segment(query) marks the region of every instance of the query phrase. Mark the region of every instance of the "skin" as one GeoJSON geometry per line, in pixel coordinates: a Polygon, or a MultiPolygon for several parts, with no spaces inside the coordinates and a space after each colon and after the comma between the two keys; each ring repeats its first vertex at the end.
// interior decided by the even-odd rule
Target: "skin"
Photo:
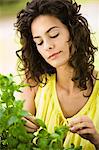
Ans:
{"type": "MultiPolygon", "coordinates": [[[[81,108],[80,109],[85,105],[87,101],[83,96],[84,93],[82,92],[75,86],[73,81],[71,80],[74,73],[74,69],[69,66],[68,61],[70,57],[70,52],[69,48],[71,44],[69,32],[67,28],[60,20],[53,16],[45,15],[41,15],[34,19],[31,25],[31,30],[33,37],[33,39],[36,44],[37,48],[39,52],[46,61],[51,65],[56,68],[57,72],[57,83],[56,87],[62,94],[57,96],[60,99],[62,99],[61,95],[63,94],[63,96],[67,96],[66,100],[67,99],[71,101],[70,106],[71,108],[74,102],[75,104],[74,99],[79,100],[75,103],[80,104],[77,106],[81,108]],[[82,104],[79,99],[84,100],[82,104]]],[[[69,125],[71,132],[79,134],[81,137],[88,140],[95,145],[98,150],[99,142],[99,134],[96,130],[94,125],[90,118],[87,116],[81,116],[77,118],[75,118],[69,122],[69,125]]],[[[35,113],[35,105],[34,101],[37,89],[37,87],[32,89],[26,88],[23,92],[23,96],[25,100],[25,104],[24,108],[32,114],[28,117],[23,119],[27,120],[26,127],[29,132],[33,132],[39,128],[35,121],[35,119],[33,116],[35,113]],[[30,96],[28,98],[26,93],[29,93],[30,96]]],[[[67,103],[64,98],[64,100],[61,104],[63,103],[64,107],[65,105],[67,103]]],[[[69,108],[69,101],[68,102],[68,106],[69,108]]],[[[74,112],[72,113],[76,113],[78,112],[74,112]]],[[[73,116],[73,115],[74,114],[70,115],[73,116]]]]}
{"type": "Polygon", "coordinates": [[[33,37],[33,39],[36,44],[37,48],[39,52],[47,62],[51,65],[56,68],[61,66],[65,64],[68,61],[69,57],[69,46],[70,42],[68,42],[70,37],[69,34],[69,32],[65,25],[60,22],[59,20],[54,18],[55,17],[47,16],[39,16],[32,22],[31,29],[33,37]],[[55,55],[54,54],[58,53],[59,54],[55,55]],[[39,24],[39,20],[40,22],[40,27],[39,24]],[[39,26],[39,28],[36,27],[39,26]],[[51,57],[53,55],[55,56],[51,57]],[[45,23],[46,20],[46,25],[45,23]],[[51,18],[51,22],[50,20],[51,18]]]}
{"type": "Polygon", "coordinates": [[[89,117],[85,115],[86,116],[77,117],[73,119],[72,120],[69,124],[69,125],[71,132],[76,133],[77,133],[83,138],[88,140],[92,143],[97,147],[99,148],[99,134],[98,134],[94,125],[92,121],[89,117]]]}

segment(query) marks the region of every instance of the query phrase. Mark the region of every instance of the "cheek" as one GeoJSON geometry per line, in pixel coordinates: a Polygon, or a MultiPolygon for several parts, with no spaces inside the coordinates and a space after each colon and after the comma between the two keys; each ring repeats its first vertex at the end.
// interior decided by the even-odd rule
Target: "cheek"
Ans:
{"type": "Polygon", "coordinates": [[[70,53],[70,47],[68,42],[66,41],[62,41],[60,45],[60,49],[64,51],[64,53],[68,53],[66,54],[70,53]]]}
{"type": "Polygon", "coordinates": [[[42,56],[42,51],[43,53],[42,49],[37,46],[38,53],[39,52],[42,56]]]}
{"type": "Polygon", "coordinates": [[[39,49],[38,50],[38,51],[45,60],[45,55],[44,51],[43,51],[39,49]]]}
{"type": "Polygon", "coordinates": [[[71,54],[70,53],[70,48],[68,44],[65,44],[63,47],[63,54],[65,59],[68,60],[69,60],[71,54]]]}

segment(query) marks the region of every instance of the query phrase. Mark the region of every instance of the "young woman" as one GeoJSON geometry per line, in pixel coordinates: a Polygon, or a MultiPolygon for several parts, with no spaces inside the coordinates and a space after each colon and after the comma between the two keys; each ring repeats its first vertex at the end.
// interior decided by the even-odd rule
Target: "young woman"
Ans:
{"type": "Polygon", "coordinates": [[[90,31],[88,27],[88,23],[86,19],[79,13],[80,7],[76,2],[74,3],[70,0],[33,0],[30,2],[28,2],[25,9],[21,10],[17,17],[17,21],[16,25],[17,29],[20,33],[20,40],[22,47],[17,53],[23,65],[22,69],[25,73],[25,82],[29,83],[30,87],[24,88],[22,96],[24,100],[25,98],[24,108],[32,114],[28,117],[24,118],[27,122],[26,127],[29,132],[33,132],[39,128],[35,121],[35,117],[42,119],[45,123],[47,127],[49,132],[54,132],[54,127],[63,124],[69,125],[70,129],[68,133],[64,142],[64,146],[69,147],[73,142],[77,146],[82,145],[84,150],[88,150],[99,149],[99,84],[99,73],[94,70],[94,54],[97,49],[92,43],[90,36],[90,31]],[[19,52],[23,53],[20,57],[19,52]]]}

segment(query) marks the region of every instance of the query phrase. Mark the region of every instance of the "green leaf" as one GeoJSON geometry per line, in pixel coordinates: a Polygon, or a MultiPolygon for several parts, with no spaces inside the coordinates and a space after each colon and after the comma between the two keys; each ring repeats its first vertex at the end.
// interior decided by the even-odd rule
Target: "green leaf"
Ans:
{"type": "Polygon", "coordinates": [[[59,139],[60,138],[59,134],[55,133],[52,133],[50,136],[51,139],[59,139]]]}
{"type": "MultiPolygon", "coordinates": [[[[15,96],[15,92],[21,92],[21,88],[29,85],[20,84],[16,84],[16,83],[12,74],[6,76],[1,74],[0,75],[0,139],[0,147],[2,144],[2,148],[1,146],[0,149],[5,150],[67,150],[66,148],[63,147],[63,145],[64,139],[69,129],[68,127],[64,126],[60,126],[55,128],[55,132],[51,134],[50,132],[49,134],[45,123],[40,119],[35,119],[35,120],[40,127],[38,131],[33,133],[28,133],[26,130],[24,125],[25,121],[21,119],[23,118],[22,117],[29,115],[29,113],[23,110],[23,105],[24,101],[22,100],[17,100],[15,96]]],[[[83,148],[81,147],[76,147],[73,145],[71,145],[71,146],[68,150],[81,150],[83,148]]]]}
{"type": "Polygon", "coordinates": [[[76,150],[82,150],[82,146],[79,146],[74,149],[76,150]]]}
{"type": "Polygon", "coordinates": [[[4,109],[0,108],[0,119],[3,117],[4,109]]]}
{"type": "Polygon", "coordinates": [[[57,139],[56,141],[52,141],[51,146],[53,149],[54,150],[62,150],[62,148],[60,144],[61,143],[57,143],[57,139]]]}
{"type": "Polygon", "coordinates": [[[9,126],[13,124],[14,123],[18,122],[18,120],[17,116],[11,116],[11,118],[9,118],[8,123],[9,126]]]}
{"type": "Polygon", "coordinates": [[[28,116],[29,114],[27,111],[23,110],[21,111],[20,111],[19,115],[22,117],[28,116]]]}
{"type": "Polygon", "coordinates": [[[35,120],[40,127],[47,129],[47,128],[44,122],[40,119],[35,119],[35,120]]]}
{"type": "Polygon", "coordinates": [[[37,146],[43,150],[46,150],[49,144],[49,139],[44,137],[45,138],[38,138],[37,141],[37,146]]]}
{"type": "Polygon", "coordinates": [[[12,148],[16,148],[18,143],[18,140],[12,136],[10,136],[9,138],[8,136],[7,143],[8,141],[8,146],[12,148]]]}
{"type": "Polygon", "coordinates": [[[44,139],[44,137],[48,138],[50,134],[48,132],[45,128],[44,129],[40,129],[39,132],[38,137],[43,137],[44,139]]]}
{"type": "Polygon", "coordinates": [[[59,134],[60,135],[60,139],[63,140],[69,130],[69,129],[65,124],[64,126],[62,125],[58,127],[55,127],[55,133],[59,134]]]}
{"type": "Polygon", "coordinates": [[[34,147],[33,150],[41,150],[43,149],[39,148],[34,147]]]}

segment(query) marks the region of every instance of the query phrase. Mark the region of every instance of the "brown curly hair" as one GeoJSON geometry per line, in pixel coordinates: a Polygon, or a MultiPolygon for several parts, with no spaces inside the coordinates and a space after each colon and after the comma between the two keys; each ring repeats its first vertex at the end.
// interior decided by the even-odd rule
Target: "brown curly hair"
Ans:
{"type": "MultiPolygon", "coordinates": [[[[35,80],[37,84],[42,82],[42,78],[40,77],[44,74],[48,74],[50,75],[56,73],[56,69],[47,63],[39,53],[36,47],[36,45],[33,39],[31,31],[31,24],[32,22],[37,16],[42,15],[51,15],[57,17],[62,23],[66,25],[70,33],[72,44],[75,48],[75,52],[71,55],[69,62],[70,66],[72,66],[75,70],[75,75],[72,80],[76,83],[77,83],[79,88],[83,90],[87,90],[87,81],[90,81],[93,90],[93,79],[92,79],[94,67],[93,62],[94,64],[94,54],[97,50],[97,49],[92,43],[90,35],[91,35],[90,29],[89,29],[87,20],[79,13],[81,5],[79,5],[71,0],[31,0],[33,1],[27,3],[26,7],[19,12],[17,16],[17,21],[15,24],[16,29],[20,32],[20,40],[22,47],[21,49],[16,51],[17,56],[20,58],[22,65],[23,63],[23,68],[19,68],[25,71],[25,73],[27,80],[31,79],[35,80]],[[19,54],[21,51],[21,57],[19,54]]],[[[46,81],[45,85],[47,83],[47,79],[46,81]]]]}

